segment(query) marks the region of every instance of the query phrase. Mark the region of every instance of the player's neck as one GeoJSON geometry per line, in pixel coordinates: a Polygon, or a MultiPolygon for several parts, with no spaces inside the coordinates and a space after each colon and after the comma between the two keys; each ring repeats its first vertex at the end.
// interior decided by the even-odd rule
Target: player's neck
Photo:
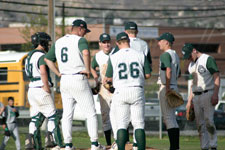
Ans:
{"type": "Polygon", "coordinates": [[[128,34],[129,38],[136,38],[136,34],[128,34]]]}
{"type": "Polygon", "coordinates": [[[119,49],[130,48],[130,47],[129,43],[120,43],[122,44],[118,45],[119,49]]]}

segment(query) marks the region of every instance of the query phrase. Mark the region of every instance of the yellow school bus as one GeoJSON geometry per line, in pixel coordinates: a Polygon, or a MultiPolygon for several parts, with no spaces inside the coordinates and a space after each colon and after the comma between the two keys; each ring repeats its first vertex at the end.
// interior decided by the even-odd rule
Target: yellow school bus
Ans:
{"type": "MultiPolygon", "coordinates": [[[[29,80],[26,76],[24,69],[25,62],[28,52],[3,51],[5,52],[0,52],[0,102],[1,102],[5,105],[7,105],[8,101],[8,97],[10,96],[14,97],[15,105],[15,106],[20,107],[29,107],[28,101],[27,98],[27,92],[28,88],[29,80]]],[[[55,101],[56,108],[61,109],[62,107],[61,96],[58,90],[57,89],[54,93],[55,101]]]]}

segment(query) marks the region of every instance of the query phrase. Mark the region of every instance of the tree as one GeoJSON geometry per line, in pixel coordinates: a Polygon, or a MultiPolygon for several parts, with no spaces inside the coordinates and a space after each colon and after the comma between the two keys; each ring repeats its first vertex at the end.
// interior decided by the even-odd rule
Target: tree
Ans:
{"type": "MultiPolygon", "coordinates": [[[[23,38],[26,42],[25,44],[22,44],[21,51],[30,51],[32,47],[32,45],[30,41],[31,41],[30,39],[31,35],[37,32],[47,32],[47,26],[48,20],[46,16],[44,15],[35,15],[29,14],[22,20],[28,20],[25,22],[29,22],[30,23],[26,25],[25,28],[23,28],[19,30],[23,38]]],[[[41,10],[40,8],[40,12],[44,12],[41,10]]]]}

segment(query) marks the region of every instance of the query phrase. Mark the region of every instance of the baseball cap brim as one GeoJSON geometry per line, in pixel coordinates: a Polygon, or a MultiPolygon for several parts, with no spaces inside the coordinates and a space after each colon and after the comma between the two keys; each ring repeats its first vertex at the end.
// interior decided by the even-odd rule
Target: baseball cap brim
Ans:
{"type": "Polygon", "coordinates": [[[191,55],[191,53],[186,53],[183,55],[183,59],[189,59],[191,55]]]}
{"type": "Polygon", "coordinates": [[[88,33],[92,31],[87,28],[86,31],[86,33],[88,33]]]}
{"type": "Polygon", "coordinates": [[[159,41],[162,40],[162,37],[158,37],[158,38],[155,39],[159,41]]]}

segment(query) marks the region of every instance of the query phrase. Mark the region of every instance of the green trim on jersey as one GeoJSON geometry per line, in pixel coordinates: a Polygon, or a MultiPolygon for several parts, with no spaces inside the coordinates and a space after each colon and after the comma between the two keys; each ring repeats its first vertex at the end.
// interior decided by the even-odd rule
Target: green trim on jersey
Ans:
{"type": "Polygon", "coordinates": [[[95,68],[99,67],[99,65],[96,60],[96,55],[94,55],[94,56],[91,63],[91,67],[94,69],[97,69],[95,68]]]}
{"type": "Polygon", "coordinates": [[[48,80],[52,85],[51,75],[50,77],[50,72],[49,68],[44,60],[45,56],[46,55],[44,55],[40,57],[38,63],[38,65],[39,69],[41,65],[45,65],[46,67],[46,71],[48,76],[48,80]]]}
{"type": "Polygon", "coordinates": [[[78,47],[80,51],[81,52],[86,49],[87,50],[89,50],[88,43],[86,39],[84,38],[80,38],[78,42],[78,47]]]}
{"type": "Polygon", "coordinates": [[[55,42],[51,47],[51,48],[45,56],[46,59],[47,57],[47,59],[52,61],[55,62],[56,62],[55,49],[55,42]]]}
{"type": "Polygon", "coordinates": [[[112,54],[114,54],[119,51],[119,46],[118,48],[117,44],[112,54]]]}
{"type": "Polygon", "coordinates": [[[213,57],[209,56],[207,60],[206,66],[210,73],[213,74],[217,72],[219,72],[215,59],[213,57]]]}
{"type": "Polygon", "coordinates": [[[46,62],[44,60],[45,55],[44,55],[40,57],[38,63],[38,67],[39,69],[41,65],[46,65],[46,62]]]}
{"type": "Polygon", "coordinates": [[[152,60],[150,50],[149,50],[147,54],[147,58],[149,62],[149,64],[152,64],[152,60]]]}
{"type": "Polygon", "coordinates": [[[106,73],[106,77],[111,78],[113,77],[113,69],[110,57],[109,59],[108,61],[108,65],[106,73]]]}
{"type": "Polygon", "coordinates": [[[166,70],[167,66],[169,68],[171,68],[171,63],[172,59],[169,53],[168,52],[164,52],[160,57],[161,65],[161,70],[166,70]]]}
{"type": "Polygon", "coordinates": [[[145,74],[150,74],[152,71],[152,67],[151,69],[150,64],[148,59],[145,55],[144,66],[144,70],[145,74]]]}

